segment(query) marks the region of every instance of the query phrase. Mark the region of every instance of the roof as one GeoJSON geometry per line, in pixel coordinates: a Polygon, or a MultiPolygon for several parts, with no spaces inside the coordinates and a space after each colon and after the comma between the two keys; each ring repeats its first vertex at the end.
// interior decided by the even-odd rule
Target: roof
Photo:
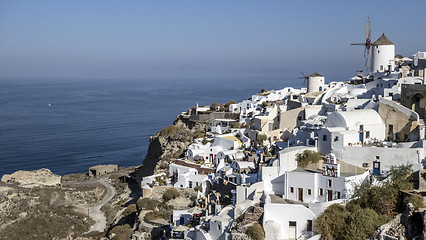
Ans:
{"type": "Polygon", "coordinates": [[[376,46],[379,45],[394,45],[394,43],[387,38],[384,33],[376,40],[376,41],[371,44],[376,46]]]}
{"type": "Polygon", "coordinates": [[[323,75],[322,75],[317,72],[314,73],[308,76],[311,77],[323,77],[323,75]]]}
{"type": "Polygon", "coordinates": [[[376,125],[383,124],[382,118],[380,116],[375,110],[371,109],[360,109],[362,110],[344,111],[336,111],[331,113],[328,117],[323,127],[338,127],[349,128],[349,130],[353,130],[352,128],[356,127],[360,124],[372,125],[376,125]]]}

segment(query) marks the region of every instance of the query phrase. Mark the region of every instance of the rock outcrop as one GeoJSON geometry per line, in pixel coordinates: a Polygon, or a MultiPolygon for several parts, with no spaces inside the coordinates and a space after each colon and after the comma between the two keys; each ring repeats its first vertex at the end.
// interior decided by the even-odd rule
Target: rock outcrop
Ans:
{"type": "Polygon", "coordinates": [[[41,186],[60,186],[61,182],[61,176],[57,175],[53,173],[48,169],[39,169],[41,170],[27,171],[17,171],[12,174],[6,174],[2,176],[1,182],[10,183],[18,183],[26,187],[41,186]]]}

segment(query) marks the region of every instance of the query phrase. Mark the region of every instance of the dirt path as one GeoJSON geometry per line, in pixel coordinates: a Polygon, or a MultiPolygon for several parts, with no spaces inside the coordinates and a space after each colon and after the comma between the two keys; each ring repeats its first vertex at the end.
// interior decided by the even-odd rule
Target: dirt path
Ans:
{"type": "Polygon", "coordinates": [[[106,178],[98,178],[97,182],[104,186],[107,190],[105,195],[103,199],[100,202],[93,206],[89,208],[88,212],[91,219],[92,218],[96,223],[90,228],[89,232],[95,231],[102,232],[105,230],[107,221],[104,212],[101,211],[101,207],[107,203],[113,198],[116,193],[116,192],[115,188],[108,183],[108,179],[106,178]]]}
{"type": "Polygon", "coordinates": [[[116,193],[115,188],[108,183],[109,179],[109,174],[101,177],[82,182],[68,182],[63,184],[63,186],[81,186],[95,184],[99,184],[105,186],[106,192],[102,200],[96,204],[90,207],[76,206],[76,209],[82,213],[90,215],[88,216],[95,221],[94,225],[90,227],[90,229],[87,233],[95,231],[102,232],[105,230],[107,221],[104,212],[101,211],[101,207],[107,203],[113,198],[116,193]]]}

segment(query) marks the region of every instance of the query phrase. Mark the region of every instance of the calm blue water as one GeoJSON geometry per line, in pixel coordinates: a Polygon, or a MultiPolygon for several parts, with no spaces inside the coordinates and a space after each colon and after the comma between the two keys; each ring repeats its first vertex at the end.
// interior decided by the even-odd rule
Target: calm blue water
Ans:
{"type": "Polygon", "coordinates": [[[300,87],[300,79],[209,79],[187,80],[183,79],[167,80],[118,80],[56,81],[38,80],[0,81],[0,176],[18,170],[33,170],[47,167],[57,174],[84,172],[92,165],[114,163],[123,166],[141,165],[149,146],[149,137],[164,127],[171,124],[179,113],[195,106],[197,100],[200,105],[208,105],[213,102],[226,102],[230,100],[242,101],[263,88],[272,89],[279,89],[287,86],[300,87]]]}

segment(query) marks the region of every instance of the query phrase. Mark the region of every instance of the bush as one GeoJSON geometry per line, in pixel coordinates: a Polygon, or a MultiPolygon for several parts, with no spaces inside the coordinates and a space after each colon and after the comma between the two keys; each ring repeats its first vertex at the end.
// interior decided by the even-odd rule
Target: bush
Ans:
{"type": "Polygon", "coordinates": [[[316,152],[312,150],[306,150],[302,153],[298,153],[296,156],[296,160],[298,164],[299,167],[306,167],[308,164],[313,163],[317,163],[320,159],[321,161],[321,155],[316,152]]]}
{"type": "Polygon", "coordinates": [[[344,206],[337,204],[333,204],[327,208],[321,216],[314,222],[316,231],[321,234],[324,239],[344,239],[345,232],[347,227],[346,220],[350,214],[345,208],[344,206]]]}
{"type": "Polygon", "coordinates": [[[139,200],[138,198],[137,205],[138,209],[151,210],[155,210],[159,203],[159,201],[157,200],[146,198],[140,198],[139,200]]]}
{"type": "Polygon", "coordinates": [[[120,225],[116,226],[111,230],[111,234],[112,233],[117,235],[112,239],[117,240],[126,239],[130,239],[133,232],[132,228],[127,224],[123,225],[124,226],[120,225]]]}
{"type": "Polygon", "coordinates": [[[166,127],[161,130],[160,131],[160,136],[172,136],[176,134],[178,132],[179,128],[180,127],[173,125],[171,125],[166,127]]]}
{"type": "Polygon", "coordinates": [[[124,216],[128,216],[132,214],[137,212],[137,209],[136,204],[131,204],[124,210],[123,214],[124,216]]]}
{"type": "Polygon", "coordinates": [[[197,138],[204,138],[206,135],[205,131],[201,129],[198,129],[194,131],[194,136],[197,138]]]}
{"type": "Polygon", "coordinates": [[[254,223],[254,224],[248,227],[247,231],[247,235],[248,235],[253,239],[259,240],[263,240],[265,238],[265,234],[263,229],[261,225],[257,222],[254,223]]]}
{"type": "Polygon", "coordinates": [[[162,219],[169,220],[171,215],[172,215],[172,211],[153,211],[146,213],[146,214],[144,218],[147,221],[152,221],[158,219],[162,219]]]}
{"type": "Polygon", "coordinates": [[[223,106],[223,104],[217,103],[212,103],[210,107],[211,112],[212,111],[216,111],[216,109],[217,107],[222,108],[223,106]]]}
{"type": "Polygon", "coordinates": [[[200,185],[195,187],[194,186],[194,191],[198,192],[197,191],[203,192],[202,191],[202,186],[200,185]]]}
{"type": "Polygon", "coordinates": [[[374,235],[376,229],[381,225],[385,223],[385,218],[380,216],[372,209],[367,208],[365,209],[360,209],[350,215],[347,220],[348,224],[345,234],[342,239],[368,239],[374,235]]]}
{"type": "Polygon", "coordinates": [[[229,110],[229,106],[232,104],[236,104],[238,102],[231,100],[227,102],[224,106],[225,110],[228,111],[229,110]]]}
{"type": "Polygon", "coordinates": [[[165,191],[162,197],[165,202],[170,201],[168,200],[174,199],[180,196],[179,192],[174,188],[170,188],[166,191],[165,191]]]}
{"type": "Polygon", "coordinates": [[[263,141],[267,140],[267,136],[264,134],[258,134],[256,141],[258,145],[263,146],[263,141]]]}
{"type": "Polygon", "coordinates": [[[414,194],[410,196],[404,198],[404,207],[406,207],[408,203],[412,203],[413,204],[415,209],[423,208],[424,206],[424,204],[422,196],[418,194],[414,194]]]}

